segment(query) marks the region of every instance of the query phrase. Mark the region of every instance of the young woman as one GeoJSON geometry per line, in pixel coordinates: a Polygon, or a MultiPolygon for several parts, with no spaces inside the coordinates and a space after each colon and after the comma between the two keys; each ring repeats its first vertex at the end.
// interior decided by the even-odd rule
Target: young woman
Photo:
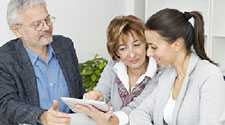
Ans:
{"type": "Polygon", "coordinates": [[[200,13],[195,11],[183,13],[174,9],[163,9],[149,18],[146,24],[146,29],[145,33],[147,41],[149,47],[147,53],[149,57],[154,57],[159,66],[164,69],[163,73],[159,76],[159,86],[155,90],[136,110],[131,113],[130,120],[130,125],[205,125],[221,125],[219,119],[225,108],[225,85],[222,74],[219,69],[213,61],[209,59],[204,50],[204,38],[203,19],[200,13]],[[194,20],[194,24],[192,24],[188,21],[192,18],[194,20]]]}
{"type": "Polygon", "coordinates": [[[108,27],[107,34],[107,48],[110,55],[112,57],[112,61],[108,63],[103,72],[95,90],[87,93],[84,96],[85,98],[97,100],[101,100],[103,99],[110,103],[113,109],[113,113],[111,114],[102,112],[97,109],[93,107],[85,107],[81,105],[78,105],[75,110],[79,112],[84,112],[88,115],[95,120],[98,125],[108,125],[106,124],[114,125],[121,124],[119,125],[127,124],[129,120],[128,116],[131,111],[138,106],[147,95],[150,95],[153,90],[157,84],[157,78],[155,77],[153,78],[156,72],[156,61],[152,58],[148,59],[146,54],[147,46],[144,31],[145,31],[144,24],[141,20],[134,16],[118,16],[113,19],[110,23],[108,27]]]}

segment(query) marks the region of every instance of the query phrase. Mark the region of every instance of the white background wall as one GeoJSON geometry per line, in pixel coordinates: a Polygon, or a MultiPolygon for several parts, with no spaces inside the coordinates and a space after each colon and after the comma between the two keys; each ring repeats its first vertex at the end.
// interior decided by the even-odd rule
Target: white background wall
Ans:
{"type": "MultiPolygon", "coordinates": [[[[146,0],[146,12],[145,17],[146,15],[146,19],[156,12],[162,9],[167,8],[175,8],[180,10],[181,11],[189,11],[196,10],[200,11],[203,15],[204,20],[205,22],[205,26],[207,26],[208,24],[208,18],[207,20],[208,14],[208,1],[204,0],[172,0],[146,0]]],[[[208,29],[209,28],[205,27],[206,33],[207,35],[208,33],[208,29]]]]}
{"type": "MultiPolygon", "coordinates": [[[[184,0],[174,0],[170,1],[164,0],[63,0],[46,0],[48,4],[49,13],[57,18],[54,24],[54,34],[61,34],[71,38],[74,42],[75,46],[78,56],[80,62],[83,62],[94,57],[97,53],[105,58],[109,58],[106,48],[106,29],[109,23],[112,18],[118,15],[123,15],[132,14],[137,16],[144,20],[148,19],[151,15],[160,9],[167,7],[176,8],[187,11],[190,10],[200,10],[205,18],[205,26],[208,26],[211,19],[212,30],[209,30],[210,27],[205,27],[207,37],[212,31],[213,39],[207,40],[209,44],[206,45],[207,51],[212,52],[211,57],[219,63],[225,75],[225,57],[223,52],[225,45],[225,34],[224,30],[225,26],[224,24],[225,16],[222,16],[224,12],[223,5],[224,1],[220,1],[212,2],[213,10],[211,13],[213,14],[213,18],[209,18],[209,0],[200,0],[196,1],[184,0]]],[[[0,0],[0,46],[7,42],[9,40],[16,37],[11,33],[8,27],[6,20],[6,12],[7,4],[9,0],[0,0]]]]}
{"type": "MultiPolygon", "coordinates": [[[[95,54],[99,54],[104,57],[108,59],[108,54],[106,48],[106,28],[112,18],[118,15],[130,14],[134,14],[139,15],[140,18],[144,18],[144,14],[140,12],[145,9],[143,4],[144,0],[139,0],[140,4],[137,4],[137,1],[133,0],[46,0],[48,4],[49,13],[57,18],[54,24],[54,34],[61,34],[71,38],[74,42],[75,46],[78,56],[80,63],[88,59],[93,58],[95,54]]],[[[6,12],[7,4],[9,0],[0,0],[0,46],[2,45],[11,39],[16,37],[11,33],[8,27],[6,20],[6,12]]]]}
{"type": "Polygon", "coordinates": [[[217,63],[218,63],[220,68],[224,75],[225,75],[225,54],[224,50],[225,46],[225,16],[223,16],[225,11],[224,4],[225,6],[225,1],[223,0],[171,0],[144,0],[146,1],[145,6],[145,18],[146,20],[153,14],[159,10],[165,8],[174,8],[178,9],[182,11],[193,11],[191,10],[199,11],[202,13],[205,23],[205,41],[206,39],[205,46],[207,54],[207,55],[217,63]]]}

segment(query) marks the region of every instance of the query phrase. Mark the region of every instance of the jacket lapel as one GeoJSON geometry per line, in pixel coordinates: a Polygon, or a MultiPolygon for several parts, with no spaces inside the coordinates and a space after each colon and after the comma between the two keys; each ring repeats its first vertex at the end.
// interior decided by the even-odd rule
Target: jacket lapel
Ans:
{"type": "Polygon", "coordinates": [[[188,88],[189,84],[190,76],[195,68],[199,59],[200,58],[196,56],[198,55],[192,54],[191,55],[190,60],[188,65],[187,74],[183,82],[183,85],[180,92],[178,97],[176,101],[174,112],[173,117],[172,125],[177,125],[177,121],[179,114],[179,110],[180,112],[181,107],[186,95],[187,91],[189,87],[188,88]]]}
{"type": "Polygon", "coordinates": [[[154,112],[159,114],[153,114],[156,116],[157,122],[155,123],[160,123],[160,125],[161,125],[165,124],[163,123],[164,115],[163,117],[164,108],[170,96],[171,90],[173,86],[174,81],[176,77],[176,71],[172,67],[170,68],[165,69],[167,70],[162,71],[161,77],[159,77],[159,83],[160,83],[159,85],[161,89],[161,90],[158,91],[162,93],[159,93],[158,99],[160,100],[158,104],[157,103],[157,108],[158,112],[154,112]],[[159,98],[160,97],[162,98],[159,98]]]}
{"type": "Polygon", "coordinates": [[[52,41],[52,44],[51,44],[54,51],[56,55],[56,57],[58,61],[64,76],[65,80],[67,84],[68,92],[69,90],[69,95],[72,97],[74,97],[75,93],[74,91],[76,90],[74,86],[72,85],[73,81],[72,83],[72,77],[69,76],[73,75],[68,73],[72,73],[74,72],[69,70],[71,70],[71,65],[70,63],[72,59],[71,57],[71,53],[69,53],[69,48],[61,47],[64,45],[59,45],[57,41],[55,39],[53,43],[52,41]]]}
{"type": "Polygon", "coordinates": [[[35,73],[32,65],[28,55],[23,45],[21,40],[19,38],[18,41],[16,43],[15,48],[17,53],[15,59],[16,57],[21,68],[21,70],[20,74],[23,78],[24,81],[23,82],[26,93],[28,95],[30,95],[26,97],[29,98],[29,101],[31,104],[39,106],[39,99],[37,87],[37,83],[35,73]]]}

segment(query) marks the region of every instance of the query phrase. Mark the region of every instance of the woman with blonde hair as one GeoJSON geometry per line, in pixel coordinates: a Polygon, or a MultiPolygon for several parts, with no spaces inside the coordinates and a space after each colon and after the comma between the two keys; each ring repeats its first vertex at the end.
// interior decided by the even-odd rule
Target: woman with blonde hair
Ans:
{"type": "Polygon", "coordinates": [[[118,16],[113,19],[110,23],[107,30],[107,48],[110,55],[112,59],[105,68],[97,85],[96,89],[92,91],[85,94],[84,97],[87,99],[100,100],[104,99],[107,102],[111,104],[113,113],[105,113],[93,107],[94,106],[85,107],[81,105],[77,105],[76,110],[79,112],[83,112],[95,120],[97,125],[108,125],[106,124],[115,125],[122,125],[127,124],[129,120],[128,116],[130,112],[138,106],[146,96],[151,94],[157,84],[157,78],[155,77],[156,71],[156,61],[152,58],[149,59],[146,55],[147,46],[144,32],[145,30],[144,24],[141,20],[134,16],[128,15],[130,16],[118,16]]]}

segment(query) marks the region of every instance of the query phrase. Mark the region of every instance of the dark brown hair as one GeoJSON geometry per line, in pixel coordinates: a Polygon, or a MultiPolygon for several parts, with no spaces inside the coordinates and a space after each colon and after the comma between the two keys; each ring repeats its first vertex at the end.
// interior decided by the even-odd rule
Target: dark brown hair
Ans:
{"type": "Polygon", "coordinates": [[[147,21],[145,25],[147,29],[157,31],[160,35],[164,37],[171,43],[175,41],[179,38],[183,38],[184,40],[186,49],[189,54],[191,50],[192,45],[197,55],[202,59],[208,60],[210,62],[214,64],[215,64],[207,55],[205,51],[204,44],[205,40],[204,39],[204,23],[202,15],[198,12],[197,11],[185,12],[183,13],[175,9],[171,9],[168,8],[161,10],[156,13],[150,17],[147,21]],[[194,19],[194,27],[189,21],[189,19],[193,17],[194,19]]]}
{"type": "Polygon", "coordinates": [[[108,27],[107,32],[107,48],[109,53],[113,60],[118,60],[119,58],[119,56],[117,54],[118,47],[119,45],[119,41],[122,40],[125,42],[127,42],[123,40],[127,38],[125,37],[129,35],[127,34],[131,34],[132,36],[136,35],[141,41],[146,42],[145,35],[144,33],[145,29],[144,22],[138,18],[132,15],[127,15],[129,16],[118,16],[112,19],[108,27]],[[123,38],[124,37],[126,38],[123,38]]]}

